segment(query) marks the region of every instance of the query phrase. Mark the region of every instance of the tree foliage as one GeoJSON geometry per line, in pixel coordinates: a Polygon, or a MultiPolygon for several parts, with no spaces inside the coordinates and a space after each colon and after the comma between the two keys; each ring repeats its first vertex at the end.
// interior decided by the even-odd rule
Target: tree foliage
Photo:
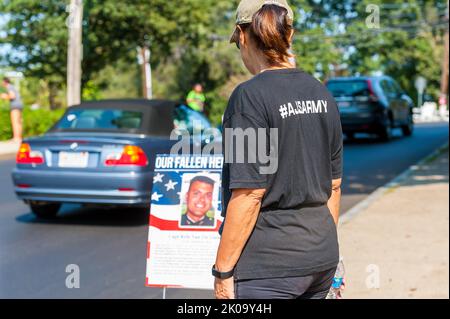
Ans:
{"type": "MultiPolygon", "coordinates": [[[[197,46],[208,36],[208,25],[213,18],[210,13],[215,4],[215,0],[178,0],[174,3],[163,0],[146,0],[124,1],[102,0],[85,0],[83,22],[83,55],[82,66],[83,72],[82,83],[84,87],[104,68],[120,60],[136,63],[136,47],[146,45],[150,47],[153,53],[151,62],[156,65],[165,60],[171,53],[173,47],[178,45],[197,46]]],[[[24,72],[26,76],[41,78],[61,88],[65,84],[68,31],[66,24],[67,14],[66,9],[69,1],[55,0],[5,0],[0,5],[0,12],[8,15],[8,21],[4,27],[6,35],[3,41],[12,45],[15,49],[4,57],[10,66],[24,72]]]]}
{"type": "MultiPolygon", "coordinates": [[[[349,57],[348,62],[352,73],[366,74],[375,71],[380,71],[395,78],[414,100],[417,96],[414,84],[415,78],[420,75],[428,79],[428,93],[438,97],[440,83],[444,28],[449,26],[443,23],[443,16],[446,3],[442,1],[430,1],[410,0],[408,1],[377,1],[380,8],[380,28],[368,30],[364,20],[359,20],[348,26],[348,33],[355,35],[351,43],[355,52],[349,57]]],[[[357,11],[360,16],[365,14],[366,5],[375,1],[364,0],[358,5],[357,11]]]]}
{"type": "MultiPolygon", "coordinates": [[[[234,26],[234,13],[239,0],[132,0],[123,1],[103,0],[84,0],[83,41],[83,76],[84,98],[131,97],[140,95],[140,72],[136,57],[138,46],[147,46],[151,49],[154,95],[161,98],[183,99],[193,83],[200,82],[204,84],[208,99],[209,116],[214,122],[219,122],[229,95],[236,85],[250,77],[243,65],[236,47],[229,44],[228,40],[234,26]]],[[[380,72],[393,76],[414,99],[414,78],[420,74],[428,79],[430,93],[436,96],[439,86],[443,30],[442,19],[446,0],[349,0],[345,1],[329,0],[289,0],[296,14],[293,50],[297,57],[298,66],[322,80],[338,75],[364,75],[380,72]],[[368,4],[379,6],[380,12],[380,28],[370,29],[366,23],[368,4]]],[[[14,46],[14,51],[5,57],[9,66],[24,71],[26,75],[47,81],[50,89],[55,85],[60,92],[65,84],[67,44],[66,11],[67,0],[4,0],[0,5],[0,11],[8,16],[8,22],[4,28],[7,37],[3,40],[14,46]]]]}

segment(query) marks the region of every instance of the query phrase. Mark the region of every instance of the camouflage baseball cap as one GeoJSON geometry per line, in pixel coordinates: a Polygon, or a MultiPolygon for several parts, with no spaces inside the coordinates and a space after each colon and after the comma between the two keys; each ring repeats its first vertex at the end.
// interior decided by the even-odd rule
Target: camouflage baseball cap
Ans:
{"type": "MultiPolygon", "coordinates": [[[[265,5],[276,5],[286,9],[288,12],[288,17],[289,23],[293,24],[294,16],[293,11],[286,0],[241,0],[238,6],[236,14],[236,25],[241,24],[251,23],[254,15],[256,13],[265,5]]],[[[230,43],[236,42],[238,34],[238,30],[236,27],[230,39],[230,43]]]]}

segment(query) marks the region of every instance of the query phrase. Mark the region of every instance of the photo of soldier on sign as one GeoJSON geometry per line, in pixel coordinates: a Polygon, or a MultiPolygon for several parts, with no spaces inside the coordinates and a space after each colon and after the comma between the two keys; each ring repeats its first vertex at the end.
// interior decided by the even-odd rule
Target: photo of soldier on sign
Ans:
{"type": "Polygon", "coordinates": [[[216,224],[216,218],[215,213],[217,209],[218,195],[218,177],[210,174],[185,174],[183,177],[182,187],[180,195],[181,200],[180,209],[180,227],[209,227],[214,228],[216,224]]]}

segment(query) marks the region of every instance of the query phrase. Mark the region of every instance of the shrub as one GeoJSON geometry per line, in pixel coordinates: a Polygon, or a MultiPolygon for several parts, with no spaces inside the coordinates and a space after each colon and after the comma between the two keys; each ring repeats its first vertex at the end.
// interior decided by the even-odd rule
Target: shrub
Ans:
{"type": "MultiPolygon", "coordinates": [[[[64,109],[52,110],[42,109],[32,110],[26,107],[23,111],[23,133],[24,137],[39,135],[44,133],[61,117],[65,110],[64,109]]],[[[12,138],[12,130],[10,121],[9,108],[2,107],[0,110],[0,140],[7,140],[12,138]]]]}

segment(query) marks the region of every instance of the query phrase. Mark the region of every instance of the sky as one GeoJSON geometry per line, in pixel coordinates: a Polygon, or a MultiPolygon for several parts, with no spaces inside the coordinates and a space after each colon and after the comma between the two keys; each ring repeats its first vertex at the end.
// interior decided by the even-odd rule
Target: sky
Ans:
{"type": "Polygon", "coordinates": [[[10,45],[2,43],[1,43],[2,41],[1,40],[5,37],[5,33],[1,31],[2,30],[2,26],[7,22],[7,16],[4,14],[0,14],[0,58],[2,56],[7,52],[12,49],[10,45]]]}
{"type": "Polygon", "coordinates": [[[20,56],[20,53],[16,50],[9,44],[2,41],[6,35],[4,31],[2,31],[2,27],[7,23],[8,19],[8,15],[6,14],[1,14],[0,12],[0,68],[3,67],[7,67],[7,66],[2,59],[3,56],[8,53],[14,53],[15,55],[20,56]]]}

